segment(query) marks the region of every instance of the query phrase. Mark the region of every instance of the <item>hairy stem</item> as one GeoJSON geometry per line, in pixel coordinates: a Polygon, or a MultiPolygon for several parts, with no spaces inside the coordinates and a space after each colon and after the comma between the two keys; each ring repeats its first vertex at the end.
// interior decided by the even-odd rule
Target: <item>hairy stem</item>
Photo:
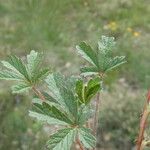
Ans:
{"type": "Polygon", "coordinates": [[[45,101],[45,97],[44,96],[39,90],[34,87],[32,87],[32,89],[37,96],[43,101],[45,101]]]}
{"type": "Polygon", "coordinates": [[[137,141],[137,150],[143,150],[143,146],[144,134],[145,131],[148,118],[148,117],[150,113],[148,106],[150,101],[150,90],[148,93],[148,96],[146,104],[145,104],[143,112],[140,123],[140,128],[139,135],[137,141]]]}
{"type": "Polygon", "coordinates": [[[79,146],[80,150],[84,150],[84,149],[79,139],[77,138],[76,142],[79,146]]]}

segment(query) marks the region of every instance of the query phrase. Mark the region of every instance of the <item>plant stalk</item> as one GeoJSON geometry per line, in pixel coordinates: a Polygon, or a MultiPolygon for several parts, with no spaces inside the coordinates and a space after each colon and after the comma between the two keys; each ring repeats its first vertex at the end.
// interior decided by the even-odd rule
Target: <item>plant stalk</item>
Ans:
{"type": "Polygon", "coordinates": [[[79,146],[80,150],[84,150],[84,149],[79,139],[77,138],[76,142],[79,146]]]}
{"type": "Polygon", "coordinates": [[[39,90],[34,87],[32,87],[32,89],[37,96],[43,101],[45,101],[45,97],[43,95],[39,90]]]}
{"type": "Polygon", "coordinates": [[[98,92],[96,100],[96,107],[94,119],[94,128],[93,126],[94,130],[94,135],[96,135],[98,124],[99,113],[100,101],[100,92],[98,92]]]}
{"type": "Polygon", "coordinates": [[[143,146],[144,134],[146,127],[147,122],[149,114],[150,114],[149,108],[147,107],[149,107],[150,99],[150,90],[149,90],[146,103],[144,107],[143,113],[141,118],[140,125],[140,129],[138,138],[137,143],[137,150],[143,150],[144,147],[143,146]]]}

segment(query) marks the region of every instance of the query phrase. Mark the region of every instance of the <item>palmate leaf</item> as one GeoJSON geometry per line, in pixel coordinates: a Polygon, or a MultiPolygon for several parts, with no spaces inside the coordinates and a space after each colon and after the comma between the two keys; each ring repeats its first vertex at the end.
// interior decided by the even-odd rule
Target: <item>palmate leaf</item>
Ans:
{"type": "MultiPolygon", "coordinates": [[[[66,112],[69,116],[74,118],[75,120],[77,117],[77,101],[75,96],[73,92],[73,89],[69,87],[73,87],[71,85],[73,84],[71,78],[69,79],[65,78],[62,74],[58,73],[54,73],[52,74],[51,74],[47,77],[46,82],[48,85],[48,87],[51,93],[51,96],[62,106],[63,110],[66,110],[66,112]]],[[[75,81],[74,78],[73,80],[75,81]]]]}
{"type": "Polygon", "coordinates": [[[70,150],[71,147],[75,139],[77,132],[77,130],[72,128],[66,128],[64,129],[58,130],[57,133],[54,134],[50,136],[50,140],[47,143],[47,148],[51,150],[70,150]]]}
{"type": "Polygon", "coordinates": [[[30,80],[29,77],[27,70],[21,59],[16,56],[12,56],[14,55],[10,56],[9,56],[7,61],[2,61],[3,66],[4,66],[8,69],[10,70],[15,74],[19,76],[21,76],[28,81],[30,80]]]}
{"type": "Polygon", "coordinates": [[[100,83],[100,78],[98,77],[91,79],[85,84],[84,84],[83,80],[78,80],[76,83],[76,93],[77,93],[80,104],[88,104],[91,100],[96,94],[100,89],[101,88],[100,83]]]}
{"type": "MultiPolygon", "coordinates": [[[[47,124],[48,123],[49,124],[55,124],[55,120],[56,121],[63,124],[60,125],[62,125],[66,124],[64,125],[70,124],[71,126],[72,122],[65,113],[64,113],[58,109],[54,106],[50,106],[49,104],[45,102],[41,103],[37,102],[32,103],[34,104],[34,112],[35,112],[34,114],[38,114],[39,115],[35,116],[32,115],[32,117],[36,117],[39,120],[41,120],[41,116],[43,116],[43,118],[47,119],[47,124]],[[49,120],[54,120],[50,122],[51,121],[48,121],[49,120]]],[[[31,112],[28,114],[31,116],[31,112]]],[[[32,110],[32,114],[34,113],[33,112],[32,110]]]]}
{"type": "Polygon", "coordinates": [[[67,128],[59,130],[54,134],[50,136],[50,140],[47,143],[47,148],[51,150],[71,150],[71,147],[76,138],[77,138],[77,136],[83,145],[83,147],[88,148],[94,148],[96,144],[96,138],[91,134],[91,130],[87,128],[83,127],[79,128],[67,128]]]}
{"type": "Polygon", "coordinates": [[[49,74],[49,70],[44,68],[41,69],[40,65],[42,61],[42,57],[43,58],[41,54],[34,51],[30,51],[32,52],[27,56],[27,64],[24,63],[21,59],[14,55],[8,57],[7,61],[2,61],[2,63],[5,68],[5,69],[0,71],[0,79],[16,81],[18,82],[18,84],[12,87],[13,93],[20,93],[28,90],[32,88],[31,87],[36,85],[39,81],[41,81],[49,74]]]}
{"type": "Polygon", "coordinates": [[[109,71],[117,67],[126,62],[124,56],[119,56],[113,57],[112,54],[112,48],[114,47],[115,43],[114,39],[115,38],[111,37],[102,36],[101,41],[98,42],[98,49],[94,51],[90,46],[85,43],[81,43],[81,44],[77,46],[77,50],[80,55],[92,65],[90,66],[86,66],[81,68],[81,73],[85,76],[87,76],[101,74],[101,73],[104,74],[109,71]]]}
{"type": "Polygon", "coordinates": [[[96,144],[96,138],[91,134],[91,130],[87,128],[83,127],[81,128],[79,128],[78,131],[79,140],[81,141],[85,148],[94,148],[96,144]]]}

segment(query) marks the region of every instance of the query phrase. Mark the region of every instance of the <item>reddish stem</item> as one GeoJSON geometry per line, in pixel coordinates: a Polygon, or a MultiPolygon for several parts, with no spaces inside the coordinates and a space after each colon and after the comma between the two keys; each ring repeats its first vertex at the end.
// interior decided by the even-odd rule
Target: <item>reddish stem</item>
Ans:
{"type": "Polygon", "coordinates": [[[32,89],[37,96],[43,101],[45,101],[45,97],[43,95],[39,90],[34,87],[32,87],[32,89]]]}
{"type": "Polygon", "coordinates": [[[150,111],[148,110],[148,106],[150,102],[150,90],[149,90],[146,103],[144,107],[143,113],[140,123],[140,129],[138,138],[137,143],[137,150],[143,150],[143,146],[142,145],[144,138],[144,134],[146,127],[147,122],[149,114],[150,114],[150,111]]]}
{"type": "Polygon", "coordinates": [[[76,142],[79,146],[80,150],[84,150],[84,149],[79,139],[77,138],[76,142]]]}
{"type": "Polygon", "coordinates": [[[96,103],[96,107],[94,119],[94,135],[96,135],[96,133],[98,125],[98,118],[99,114],[100,100],[100,93],[98,93],[97,96],[96,103]]]}

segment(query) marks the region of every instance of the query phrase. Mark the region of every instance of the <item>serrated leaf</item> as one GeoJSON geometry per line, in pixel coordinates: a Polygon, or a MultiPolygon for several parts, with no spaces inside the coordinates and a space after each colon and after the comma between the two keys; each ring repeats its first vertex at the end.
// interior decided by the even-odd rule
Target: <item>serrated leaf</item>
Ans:
{"type": "Polygon", "coordinates": [[[98,74],[98,70],[99,71],[97,67],[93,66],[85,67],[87,66],[83,67],[79,70],[81,71],[81,75],[86,76],[94,75],[98,74]]]}
{"type": "Polygon", "coordinates": [[[10,56],[9,56],[7,61],[2,61],[2,63],[5,68],[5,70],[1,70],[0,73],[0,79],[9,80],[18,81],[18,84],[12,87],[14,93],[20,93],[27,90],[36,85],[41,81],[49,74],[49,70],[44,68],[41,68],[40,66],[42,58],[42,56],[41,54],[34,51],[30,51],[32,52],[27,56],[27,64],[24,63],[21,59],[14,55],[10,56]]]}
{"type": "Polygon", "coordinates": [[[14,55],[10,56],[9,55],[7,62],[6,61],[2,61],[3,65],[7,68],[13,71],[15,71],[15,72],[20,74],[26,78],[24,79],[30,80],[29,77],[28,73],[25,66],[22,61],[21,59],[16,56],[12,56],[14,55]]]}
{"type": "Polygon", "coordinates": [[[102,36],[101,40],[98,43],[98,47],[97,51],[94,51],[90,46],[83,42],[80,47],[79,45],[77,48],[78,52],[80,53],[82,57],[92,64],[91,66],[86,66],[80,69],[82,74],[82,75],[87,76],[100,74],[104,74],[113,69],[117,67],[126,62],[124,56],[119,56],[113,57],[112,54],[112,48],[114,47],[115,43],[114,39],[115,38],[111,37],[102,36]]]}
{"type": "Polygon", "coordinates": [[[107,66],[109,66],[107,70],[106,69],[107,72],[125,63],[126,63],[125,56],[118,56],[114,57],[111,61],[111,63],[107,66]]]}
{"type": "Polygon", "coordinates": [[[20,84],[12,86],[12,88],[11,88],[13,93],[21,93],[26,92],[31,88],[30,85],[28,85],[24,83],[20,83],[20,84]]]}
{"type": "Polygon", "coordinates": [[[78,132],[79,140],[81,141],[85,148],[90,148],[88,149],[93,148],[96,146],[96,138],[91,134],[91,130],[87,128],[86,128],[82,127],[84,128],[79,128],[78,132]]]}
{"type": "Polygon", "coordinates": [[[91,110],[90,106],[83,104],[82,104],[79,109],[78,114],[78,124],[81,126],[85,125],[85,124],[89,118],[91,118],[93,110],[92,112],[92,108],[91,110]]]}
{"type": "Polygon", "coordinates": [[[32,77],[32,81],[35,82],[45,79],[48,75],[49,73],[49,69],[46,68],[46,69],[39,70],[39,72],[33,75],[35,76],[32,77]]]}
{"type": "Polygon", "coordinates": [[[44,123],[47,123],[51,125],[57,125],[55,124],[60,125],[66,126],[67,125],[69,125],[67,123],[59,120],[55,118],[51,117],[47,115],[41,114],[43,113],[38,113],[33,111],[29,111],[29,116],[30,116],[37,119],[38,120],[44,123]]]}
{"type": "Polygon", "coordinates": [[[71,147],[75,139],[76,135],[76,129],[70,128],[66,128],[64,129],[58,130],[57,133],[54,134],[50,136],[50,139],[47,143],[47,148],[51,150],[70,150],[71,147]]]}
{"type": "Polygon", "coordinates": [[[43,55],[41,53],[35,52],[33,49],[28,56],[27,54],[27,67],[31,75],[36,71],[39,66],[39,65],[41,62],[43,58],[43,55]]]}
{"type": "Polygon", "coordinates": [[[56,103],[58,104],[57,100],[52,97],[51,95],[46,92],[43,92],[43,94],[46,100],[51,102],[56,103]]]}
{"type": "Polygon", "coordinates": [[[111,51],[114,46],[116,42],[114,41],[114,37],[110,37],[102,36],[101,39],[102,40],[98,42],[98,47],[101,53],[108,55],[111,54],[111,51]]]}
{"type": "Polygon", "coordinates": [[[79,54],[90,63],[94,65],[97,65],[98,61],[97,63],[97,58],[96,54],[92,48],[84,42],[81,42],[80,44],[76,46],[76,48],[79,54]]]}
{"type": "Polygon", "coordinates": [[[62,106],[65,111],[66,109],[67,114],[70,115],[75,118],[77,117],[77,101],[72,90],[66,85],[68,85],[68,81],[66,84],[67,79],[62,75],[59,73],[54,73],[50,75],[49,75],[46,80],[46,84],[47,83],[49,88],[51,92],[51,96],[62,106]]]}
{"type": "Polygon", "coordinates": [[[57,119],[61,121],[63,121],[69,124],[72,124],[72,121],[68,118],[67,114],[66,114],[61,110],[60,110],[53,105],[51,106],[46,102],[41,103],[43,104],[35,103],[34,102],[34,106],[36,106],[40,112],[44,114],[57,119]]]}
{"type": "Polygon", "coordinates": [[[27,54],[27,65],[28,71],[31,77],[32,83],[35,83],[39,81],[44,79],[44,78],[48,76],[49,72],[49,69],[45,68],[42,68],[41,70],[41,66],[43,58],[43,54],[41,53],[35,52],[33,49],[28,56],[27,54]]]}
{"type": "Polygon", "coordinates": [[[12,80],[16,81],[14,80],[19,81],[23,81],[24,79],[22,78],[24,77],[11,71],[5,70],[2,71],[0,71],[0,79],[11,80],[12,80]]]}

